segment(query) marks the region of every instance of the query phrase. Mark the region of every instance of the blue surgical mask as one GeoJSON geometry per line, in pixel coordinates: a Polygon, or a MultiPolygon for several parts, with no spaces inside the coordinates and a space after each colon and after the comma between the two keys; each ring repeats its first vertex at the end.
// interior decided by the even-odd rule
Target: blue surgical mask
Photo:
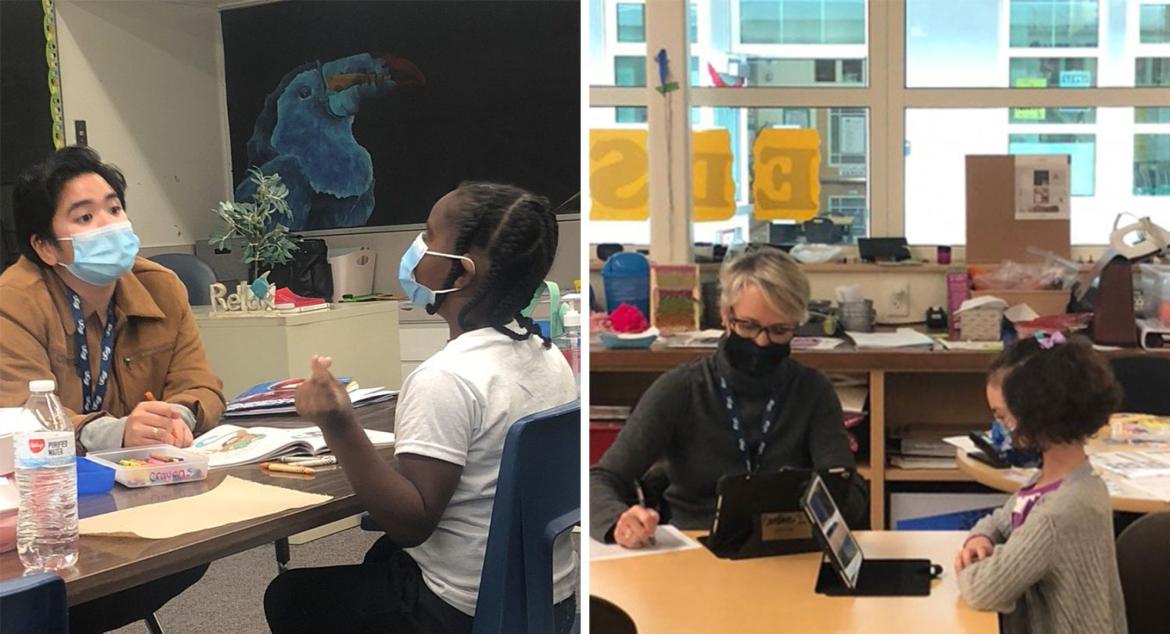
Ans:
{"type": "Polygon", "coordinates": [[[414,306],[424,308],[434,302],[437,295],[458,291],[461,287],[439,290],[433,290],[418,282],[415,278],[415,270],[425,255],[432,255],[457,260],[463,260],[469,263],[474,274],[475,268],[474,262],[470,258],[429,250],[421,232],[412,243],[400,260],[399,275],[399,281],[414,306]]]}
{"type": "Polygon", "coordinates": [[[129,222],[120,222],[60,239],[73,241],[73,263],[63,265],[72,274],[83,281],[96,286],[109,286],[132,269],[135,258],[139,250],[140,241],[129,222]]]}

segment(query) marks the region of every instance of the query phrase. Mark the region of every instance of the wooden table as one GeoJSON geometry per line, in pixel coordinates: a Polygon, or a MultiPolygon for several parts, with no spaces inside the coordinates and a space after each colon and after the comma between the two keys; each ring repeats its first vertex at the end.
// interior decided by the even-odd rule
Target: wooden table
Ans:
{"type": "MultiPolygon", "coordinates": [[[[321,504],[161,540],[86,535],[81,537],[78,565],[63,574],[70,606],[75,605],[292,535],[364,511],[339,466],[331,470],[319,469],[315,476],[268,473],[255,464],[211,470],[206,481],[132,489],[116,484],[108,496],[85,496],[79,499],[79,509],[83,516],[95,506],[108,506],[110,497],[119,509],[196,495],[214,488],[228,475],[305,492],[330,495],[333,499],[321,504]]],[[[363,427],[393,431],[394,401],[357,409],[363,427]]],[[[229,423],[244,426],[300,427],[309,424],[297,418],[287,417],[243,417],[227,419],[229,423]]],[[[0,555],[0,580],[22,576],[24,570],[14,550],[0,555]]],[[[393,461],[393,446],[378,449],[387,461],[393,461]]]]}
{"type": "MultiPolygon", "coordinates": [[[[986,370],[998,352],[954,350],[944,351],[908,350],[856,350],[847,343],[835,349],[824,351],[793,350],[793,358],[800,363],[828,373],[848,374],[866,378],[869,392],[869,412],[868,455],[858,455],[858,470],[870,483],[870,526],[881,529],[887,525],[886,500],[890,482],[970,482],[975,478],[961,469],[903,469],[887,463],[887,439],[894,432],[916,430],[945,435],[962,435],[969,431],[989,427],[992,416],[985,398],[986,370]]],[[[595,339],[590,346],[590,398],[592,404],[634,406],[649,386],[664,372],[715,352],[709,348],[668,348],[659,344],[648,350],[604,349],[595,339]]],[[[1148,354],[1170,356],[1170,352],[1149,352],[1137,348],[1101,353],[1107,357],[1148,354]]]]}
{"type": "Polygon", "coordinates": [[[813,592],[822,555],[815,553],[734,561],[719,559],[704,548],[668,554],[591,562],[590,594],[608,600],[626,611],[636,624],[639,634],[733,632],[865,632],[869,633],[938,632],[998,632],[997,614],[972,610],[960,597],[951,563],[966,534],[962,532],[912,532],[877,531],[855,533],[867,558],[928,558],[944,566],[944,575],[933,583],[930,597],[827,597],[813,592]]]}
{"type": "MultiPolygon", "coordinates": [[[[1012,469],[997,469],[969,456],[964,450],[958,448],[956,457],[959,470],[984,486],[1010,493],[1017,491],[1027,480],[1032,470],[1012,469]]],[[[1157,499],[1127,487],[1124,478],[1106,472],[1099,475],[1115,483],[1117,488],[1125,491],[1124,495],[1111,492],[1112,505],[1115,511],[1139,513],[1148,513],[1170,511],[1170,502],[1157,499]]],[[[1088,453],[1134,449],[1135,445],[1109,444],[1095,438],[1087,447],[1088,453]]],[[[1138,449],[1153,448],[1150,446],[1137,446],[1138,449]]]]}

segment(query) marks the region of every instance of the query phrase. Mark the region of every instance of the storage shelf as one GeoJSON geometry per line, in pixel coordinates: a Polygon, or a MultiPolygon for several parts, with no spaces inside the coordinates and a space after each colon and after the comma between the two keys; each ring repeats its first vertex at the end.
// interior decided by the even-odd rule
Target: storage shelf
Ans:
{"type": "Polygon", "coordinates": [[[935,482],[939,481],[958,482],[970,482],[975,481],[957,469],[906,469],[888,466],[885,473],[885,480],[890,481],[917,482],[935,482]]]}

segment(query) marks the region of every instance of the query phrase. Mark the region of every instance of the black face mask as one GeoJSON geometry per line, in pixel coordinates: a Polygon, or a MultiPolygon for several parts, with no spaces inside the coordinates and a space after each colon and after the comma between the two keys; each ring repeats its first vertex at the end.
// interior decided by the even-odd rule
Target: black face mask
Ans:
{"type": "Polygon", "coordinates": [[[742,372],[754,375],[763,375],[771,373],[790,355],[791,349],[790,344],[772,344],[762,347],[758,346],[754,341],[740,336],[733,332],[729,332],[726,346],[732,367],[742,372]]]}

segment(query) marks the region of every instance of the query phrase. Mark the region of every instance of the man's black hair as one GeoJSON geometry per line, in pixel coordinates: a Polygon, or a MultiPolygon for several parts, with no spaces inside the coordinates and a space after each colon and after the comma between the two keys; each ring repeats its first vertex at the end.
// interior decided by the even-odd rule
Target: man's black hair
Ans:
{"type": "Polygon", "coordinates": [[[117,167],[102,162],[98,153],[89,147],[81,146],[69,146],[55,152],[42,162],[28,168],[20,175],[13,196],[14,226],[19,249],[23,255],[42,267],[47,267],[32,246],[32,238],[37,237],[54,246],[58,243],[53,233],[52,226],[60,192],[69,181],[84,174],[94,173],[102,177],[114,191],[124,209],[126,184],[124,176],[117,167]]]}

